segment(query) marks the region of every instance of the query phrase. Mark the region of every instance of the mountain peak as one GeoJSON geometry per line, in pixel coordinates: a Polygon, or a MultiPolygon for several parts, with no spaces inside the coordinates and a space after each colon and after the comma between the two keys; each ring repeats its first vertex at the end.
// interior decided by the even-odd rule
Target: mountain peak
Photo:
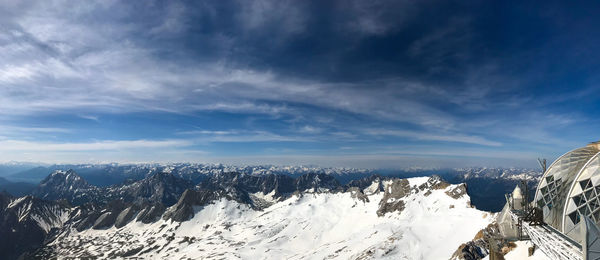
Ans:
{"type": "Polygon", "coordinates": [[[40,183],[42,184],[50,182],[55,182],[57,181],[67,183],[78,184],[86,186],[90,186],[90,184],[88,183],[72,169],[70,169],[66,171],[60,170],[56,170],[40,183]]]}
{"type": "Polygon", "coordinates": [[[73,170],[61,171],[63,170],[57,170],[45,178],[31,194],[35,196],[44,199],[57,200],[66,198],[71,202],[77,204],[77,200],[82,199],[77,196],[83,191],[91,190],[95,189],[95,186],[91,185],[81,177],[73,170]]]}

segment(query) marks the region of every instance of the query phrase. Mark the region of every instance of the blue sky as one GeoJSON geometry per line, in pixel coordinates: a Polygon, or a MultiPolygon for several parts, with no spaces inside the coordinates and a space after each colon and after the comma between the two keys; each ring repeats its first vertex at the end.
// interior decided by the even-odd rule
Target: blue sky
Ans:
{"type": "Polygon", "coordinates": [[[373,168],[386,167],[535,166],[537,156],[552,159],[569,150],[599,139],[598,130],[600,47],[598,2],[565,4],[549,1],[543,5],[504,1],[243,1],[1,1],[0,6],[0,161],[79,162],[206,162],[241,164],[306,164],[373,168]]]}

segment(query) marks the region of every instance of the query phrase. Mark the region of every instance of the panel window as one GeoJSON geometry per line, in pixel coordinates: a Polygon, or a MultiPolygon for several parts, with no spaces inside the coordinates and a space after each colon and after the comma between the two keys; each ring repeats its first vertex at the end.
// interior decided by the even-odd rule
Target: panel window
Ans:
{"type": "Polygon", "coordinates": [[[582,180],[584,181],[580,181],[579,184],[582,190],[585,190],[587,184],[587,180],[582,180]]]}
{"type": "Polygon", "coordinates": [[[597,206],[599,206],[598,201],[597,199],[593,199],[595,200],[590,200],[588,204],[593,212],[595,210],[599,207],[597,206]]]}
{"type": "Polygon", "coordinates": [[[595,197],[593,191],[594,190],[589,189],[591,190],[586,191],[585,194],[587,200],[589,200],[595,197]]]}
{"type": "Polygon", "coordinates": [[[578,209],[579,213],[583,215],[587,215],[589,213],[588,210],[587,206],[585,205],[584,205],[578,209]]]}
{"type": "Polygon", "coordinates": [[[577,211],[576,211],[572,212],[572,213],[568,215],[572,222],[575,224],[579,223],[580,219],[580,217],[577,211]]]}
{"type": "Polygon", "coordinates": [[[578,196],[574,196],[573,199],[572,197],[573,201],[578,208],[582,203],[582,199],[581,195],[576,195],[578,196]]]}

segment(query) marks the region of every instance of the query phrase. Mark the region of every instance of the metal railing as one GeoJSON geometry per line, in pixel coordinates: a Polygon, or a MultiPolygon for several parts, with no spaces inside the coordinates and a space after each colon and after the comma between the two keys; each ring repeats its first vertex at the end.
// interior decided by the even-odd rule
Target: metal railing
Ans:
{"type": "Polygon", "coordinates": [[[582,260],[583,256],[582,249],[580,245],[553,228],[545,224],[541,225],[531,225],[526,221],[522,221],[523,216],[514,211],[511,211],[511,217],[515,223],[518,223],[522,229],[529,237],[533,243],[547,255],[550,259],[578,260],[582,260]]]}

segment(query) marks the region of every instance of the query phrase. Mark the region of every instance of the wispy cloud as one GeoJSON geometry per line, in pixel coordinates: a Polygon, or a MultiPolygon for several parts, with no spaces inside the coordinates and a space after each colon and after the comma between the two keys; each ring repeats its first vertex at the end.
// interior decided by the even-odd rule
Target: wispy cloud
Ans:
{"type": "Polygon", "coordinates": [[[455,134],[433,134],[422,132],[417,132],[401,130],[372,129],[367,129],[365,133],[376,136],[389,136],[406,137],[419,140],[451,142],[474,144],[486,146],[501,146],[502,143],[485,139],[485,138],[478,136],[474,136],[455,134]]]}
{"type": "Polygon", "coordinates": [[[183,147],[192,145],[192,142],[185,140],[123,140],[116,141],[112,140],[107,140],[91,142],[69,143],[61,143],[39,142],[16,140],[0,140],[0,151],[8,152],[13,151],[36,152],[68,152],[91,151],[96,151],[109,150],[114,151],[131,149],[177,147],[183,147]]]}
{"type": "Polygon", "coordinates": [[[64,128],[48,127],[35,127],[13,126],[4,126],[0,125],[0,131],[1,131],[5,134],[26,133],[70,133],[74,131],[71,129],[64,128]]]}
{"type": "Polygon", "coordinates": [[[285,135],[276,134],[271,132],[265,131],[232,130],[217,131],[203,130],[192,130],[190,131],[186,131],[178,132],[178,134],[183,135],[191,136],[191,138],[197,142],[233,142],[237,143],[260,142],[314,142],[318,140],[314,137],[285,135]]]}
{"type": "Polygon", "coordinates": [[[98,116],[90,115],[77,115],[81,118],[90,120],[98,122],[100,121],[98,116]]]}

